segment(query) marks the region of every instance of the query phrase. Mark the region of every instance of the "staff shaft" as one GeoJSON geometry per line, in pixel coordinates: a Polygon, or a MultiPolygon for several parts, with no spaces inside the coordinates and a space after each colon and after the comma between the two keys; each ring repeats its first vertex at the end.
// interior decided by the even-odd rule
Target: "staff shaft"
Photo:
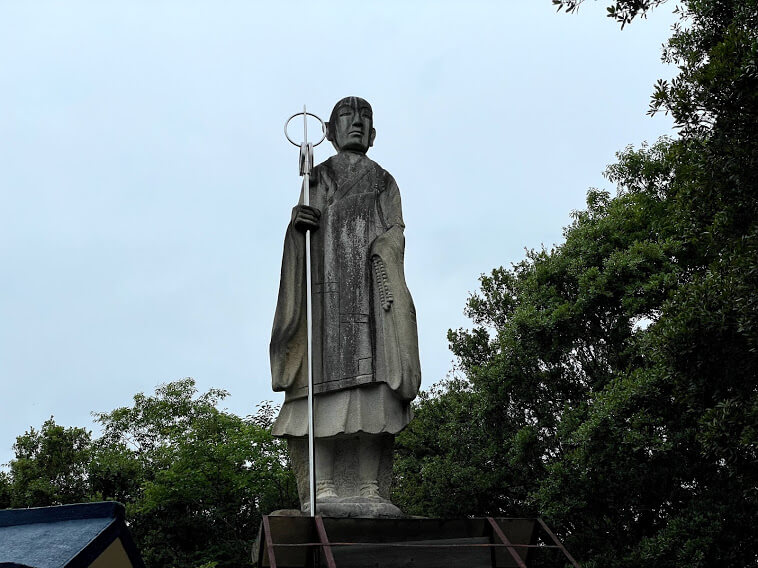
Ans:
{"type": "MultiPolygon", "coordinates": [[[[309,462],[309,481],[310,515],[314,518],[316,511],[316,494],[315,433],[313,378],[313,371],[312,294],[311,255],[311,231],[307,230],[305,234],[306,308],[307,332],[307,356],[308,378],[308,440],[309,462]]],[[[305,105],[303,109],[304,129],[304,143],[306,150],[306,165],[303,180],[303,204],[309,206],[310,185],[309,181],[311,165],[310,160],[310,154],[307,139],[307,113],[305,105]]]]}
{"type": "MultiPolygon", "coordinates": [[[[305,234],[305,245],[306,297],[307,341],[308,341],[307,354],[308,378],[308,434],[309,466],[310,512],[311,516],[315,516],[315,487],[316,483],[315,466],[315,439],[313,381],[313,360],[312,351],[313,347],[312,318],[312,288],[311,265],[311,231],[307,230],[305,234]]],[[[305,173],[304,178],[304,204],[309,206],[309,174],[305,173]]]]}

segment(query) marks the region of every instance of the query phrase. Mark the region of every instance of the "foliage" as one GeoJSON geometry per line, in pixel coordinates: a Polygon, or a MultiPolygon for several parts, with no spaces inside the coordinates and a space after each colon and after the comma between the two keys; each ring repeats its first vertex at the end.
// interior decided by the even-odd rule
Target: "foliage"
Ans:
{"type": "Polygon", "coordinates": [[[228,393],[214,389],[197,397],[193,380],[187,379],[161,386],[154,396],[136,395],[133,407],[124,407],[95,415],[103,427],[103,436],[98,442],[98,457],[93,464],[99,474],[94,481],[99,489],[111,488],[112,494],[103,493],[104,497],[117,498],[116,490],[127,496],[136,491],[137,498],[127,507],[133,531],[140,543],[143,555],[150,566],[192,566],[212,559],[222,566],[238,565],[246,561],[263,512],[291,505],[294,499],[294,480],[285,460],[282,443],[270,435],[270,407],[264,405],[257,417],[244,419],[215,408],[228,393]],[[139,486],[135,488],[134,479],[140,479],[139,486]],[[128,464],[126,475],[122,464],[128,464]]]}
{"type": "Polygon", "coordinates": [[[104,430],[101,437],[93,441],[89,433],[79,428],[63,428],[50,419],[39,432],[33,429],[18,438],[9,474],[0,478],[0,505],[35,506],[95,500],[118,500],[126,504],[128,524],[148,567],[235,566],[247,563],[262,514],[278,508],[290,508],[297,502],[294,478],[289,469],[283,444],[269,434],[274,410],[268,402],[261,405],[255,416],[242,418],[216,407],[228,393],[214,389],[199,395],[192,378],[161,385],[152,397],[137,393],[133,405],[94,415],[104,430]]]}
{"type": "Polygon", "coordinates": [[[25,434],[18,437],[14,447],[16,459],[10,463],[10,474],[6,476],[5,485],[8,505],[12,507],[46,506],[83,501],[87,501],[87,464],[90,458],[91,448],[91,433],[83,428],[66,428],[56,424],[52,417],[43,424],[40,431],[30,428],[25,434]]]}
{"type": "Polygon", "coordinates": [[[416,420],[399,439],[398,490],[409,510],[423,515],[440,513],[544,514],[564,534],[571,549],[588,567],[753,565],[758,553],[751,529],[758,514],[758,387],[758,81],[758,3],[754,0],[691,0],[677,5],[682,20],[664,49],[664,59],[680,67],[676,79],[656,85],[650,109],[672,114],[680,136],[620,152],[606,175],[618,188],[617,195],[590,190],[585,211],[576,212],[562,244],[551,250],[533,251],[510,269],[500,268],[481,278],[481,290],[469,299],[466,310],[475,327],[448,334],[460,374],[420,400],[416,420]]]}
{"type": "MultiPolygon", "coordinates": [[[[607,7],[607,16],[620,23],[622,28],[633,20],[637,16],[644,18],[650,10],[668,1],[666,0],[616,0],[607,7]]],[[[564,10],[568,13],[573,13],[577,11],[584,0],[552,0],[552,3],[557,6],[558,11],[564,10]]]]}
{"type": "Polygon", "coordinates": [[[9,474],[3,471],[0,471],[0,509],[9,508],[11,505],[11,494],[12,496],[11,479],[9,474]]]}
{"type": "Polygon", "coordinates": [[[420,402],[416,402],[416,416],[410,427],[402,434],[396,449],[395,464],[395,478],[393,500],[408,514],[448,518],[472,515],[478,516],[494,514],[517,504],[510,494],[502,494],[501,487],[514,486],[508,476],[509,469],[492,460],[505,458],[480,438],[482,430],[481,415],[475,407],[481,401],[465,381],[452,379],[420,394],[420,402]],[[483,469],[480,464],[489,464],[483,469]]]}

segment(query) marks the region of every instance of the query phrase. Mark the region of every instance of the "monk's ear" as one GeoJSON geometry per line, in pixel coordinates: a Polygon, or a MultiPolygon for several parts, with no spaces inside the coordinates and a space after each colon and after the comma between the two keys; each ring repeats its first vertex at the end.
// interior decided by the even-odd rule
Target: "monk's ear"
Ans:
{"type": "Polygon", "coordinates": [[[371,147],[373,146],[376,135],[376,130],[372,127],[370,135],[369,143],[369,147],[371,147]]]}
{"type": "Polygon", "coordinates": [[[331,127],[330,122],[326,122],[326,139],[331,142],[335,141],[334,140],[331,127]]]}

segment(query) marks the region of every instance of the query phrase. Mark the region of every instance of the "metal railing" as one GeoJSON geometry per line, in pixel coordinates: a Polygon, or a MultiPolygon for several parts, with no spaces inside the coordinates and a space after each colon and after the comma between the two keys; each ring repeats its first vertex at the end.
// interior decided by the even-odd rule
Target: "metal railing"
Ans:
{"type": "MultiPolygon", "coordinates": [[[[304,549],[312,551],[312,557],[304,556],[303,566],[316,566],[320,562],[328,568],[338,568],[334,552],[340,549],[409,549],[435,549],[441,553],[452,550],[475,550],[490,549],[491,566],[513,566],[524,568],[531,566],[530,555],[532,551],[557,550],[568,563],[575,568],[581,567],[553,532],[541,518],[498,518],[489,517],[460,521],[484,521],[476,538],[472,538],[472,534],[456,535],[450,532],[421,542],[404,540],[402,534],[403,520],[353,519],[341,519],[341,523],[350,522],[354,530],[360,528],[362,522],[374,536],[383,536],[387,541],[353,540],[346,538],[344,534],[337,535],[335,540],[331,540],[322,517],[318,515],[314,517],[263,517],[256,556],[260,567],[281,568],[277,561],[277,550],[288,549],[304,549]],[[513,536],[509,539],[502,527],[503,523],[522,523],[521,539],[529,542],[515,542],[513,536]],[[496,562],[496,551],[507,550],[511,563],[496,562]],[[283,540],[275,539],[271,519],[276,519],[283,540]],[[481,540],[486,537],[489,542],[449,542],[456,540],[481,540]],[[532,527],[528,537],[524,537],[523,529],[530,522],[532,527]],[[388,528],[387,534],[382,535],[383,520],[388,528]],[[291,533],[286,529],[289,520],[292,529],[291,533]]],[[[444,523],[449,521],[429,519],[406,521],[409,528],[423,522],[427,524],[425,535],[430,537],[430,531],[434,531],[434,523],[444,523]]],[[[294,566],[291,560],[285,566],[294,566]]],[[[334,524],[336,519],[327,519],[334,524]]],[[[339,567],[347,568],[348,564],[339,567]]]]}

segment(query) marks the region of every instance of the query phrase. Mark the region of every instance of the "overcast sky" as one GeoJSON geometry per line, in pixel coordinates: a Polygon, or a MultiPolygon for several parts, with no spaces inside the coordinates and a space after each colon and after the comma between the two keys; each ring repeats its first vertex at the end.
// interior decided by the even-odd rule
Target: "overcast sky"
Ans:
{"type": "MultiPolygon", "coordinates": [[[[378,138],[368,155],[392,173],[401,188],[406,225],[406,276],[417,307],[424,388],[442,379],[452,368],[446,330],[469,325],[461,311],[480,274],[524,258],[524,249],[559,243],[571,211],[582,208],[588,187],[612,188],[601,175],[618,150],[671,132],[667,117],[645,117],[653,82],[674,72],[660,63],[660,47],[673,21],[669,5],[623,30],[605,16],[605,2],[587,2],[578,15],[556,14],[549,0],[300,2],[154,0],[37,2],[8,0],[0,3],[0,449],[0,463],[10,460],[15,437],[53,415],[60,425],[94,428],[90,413],[130,404],[134,393],[151,392],[159,384],[191,375],[203,391],[213,386],[233,393],[224,405],[236,414],[249,414],[262,399],[281,401],[270,389],[268,345],[277,291],[284,230],[298,195],[297,149],[284,140],[282,123],[304,105],[326,120],[335,101],[352,94],[372,102],[378,138]]],[[[335,152],[325,142],[315,150],[318,163],[335,152]]]]}

